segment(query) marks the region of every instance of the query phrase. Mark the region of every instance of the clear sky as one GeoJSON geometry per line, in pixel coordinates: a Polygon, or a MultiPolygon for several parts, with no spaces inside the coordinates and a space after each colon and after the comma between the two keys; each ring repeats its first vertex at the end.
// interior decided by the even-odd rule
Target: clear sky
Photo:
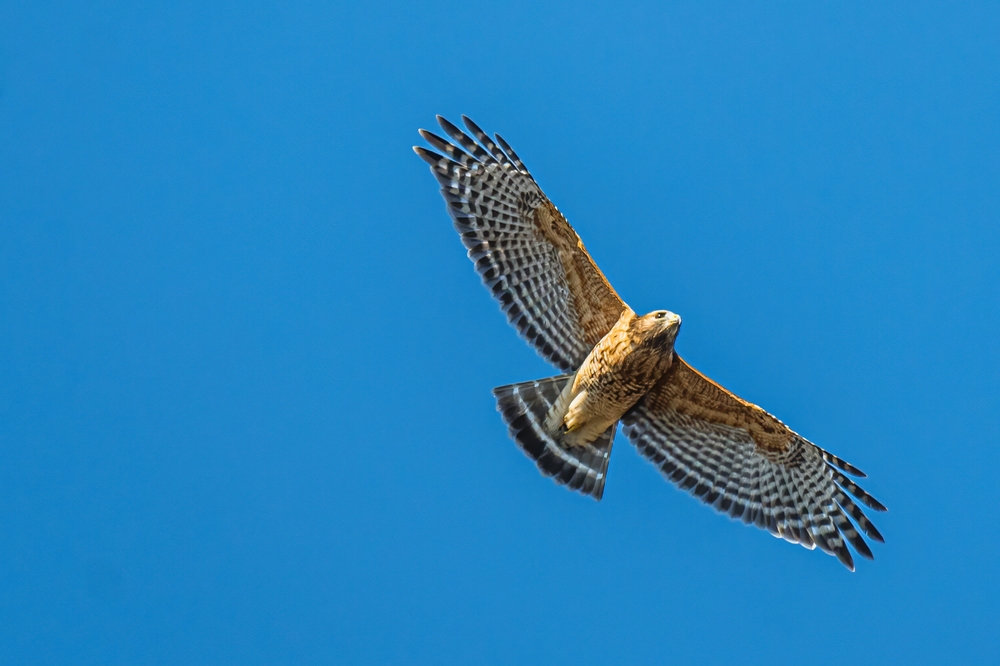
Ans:
{"type": "Polygon", "coordinates": [[[7,2],[0,12],[0,664],[524,664],[699,663],[780,664],[997,663],[1000,656],[1000,9],[996,3],[668,3],[398,3],[201,2],[85,3],[7,2]],[[544,480],[508,438],[489,391],[493,386],[555,374],[514,332],[473,273],[426,166],[409,149],[438,114],[470,117],[507,138],[576,229],[619,293],[639,312],[666,307],[685,318],[676,347],[695,367],[869,473],[866,487],[890,509],[874,519],[887,540],[852,575],[832,557],[793,546],[716,514],[667,483],[619,433],[600,504],[544,480]]]}

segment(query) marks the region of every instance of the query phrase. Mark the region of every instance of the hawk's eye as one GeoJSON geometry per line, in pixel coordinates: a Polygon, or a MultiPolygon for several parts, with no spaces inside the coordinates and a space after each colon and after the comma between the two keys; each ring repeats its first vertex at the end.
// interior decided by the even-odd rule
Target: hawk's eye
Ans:
{"type": "Polygon", "coordinates": [[[664,318],[665,317],[665,313],[661,312],[659,312],[655,314],[655,318],[660,319],[664,318]]]}

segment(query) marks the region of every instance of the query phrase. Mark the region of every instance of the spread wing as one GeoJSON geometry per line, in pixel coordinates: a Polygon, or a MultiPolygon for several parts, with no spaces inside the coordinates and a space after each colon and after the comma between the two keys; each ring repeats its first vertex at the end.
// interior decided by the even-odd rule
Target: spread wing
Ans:
{"type": "Polygon", "coordinates": [[[596,343],[612,328],[626,307],[587,252],[581,240],[558,209],[545,196],[516,154],[498,134],[495,142],[467,117],[462,118],[475,140],[440,115],[437,120],[451,141],[422,129],[420,133],[438,152],[415,146],[414,151],[430,165],[455,226],[480,276],[520,335],[536,349],[541,356],[566,373],[576,370],[596,343]]]}
{"type": "Polygon", "coordinates": [[[669,480],[717,510],[810,549],[817,546],[853,570],[853,559],[844,541],[849,542],[860,555],[872,560],[872,552],[859,532],[881,543],[883,538],[851,497],[875,511],[885,511],[885,507],[844,475],[865,476],[860,470],[809,442],[762,409],[735,396],[699,373],[676,355],[674,363],[661,380],[622,419],[625,435],[669,480]]]}

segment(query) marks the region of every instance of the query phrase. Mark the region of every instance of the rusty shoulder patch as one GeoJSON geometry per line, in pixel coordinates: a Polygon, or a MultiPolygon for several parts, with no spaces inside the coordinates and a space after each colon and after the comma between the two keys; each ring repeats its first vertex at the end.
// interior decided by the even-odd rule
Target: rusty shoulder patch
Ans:
{"type": "Polygon", "coordinates": [[[756,405],[746,401],[733,394],[700,373],[677,356],[676,361],[660,383],[652,405],[654,409],[669,409],[696,419],[738,428],[748,431],[757,447],[763,453],[778,456],[788,451],[793,439],[793,432],[777,419],[756,405]]]}
{"type": "Polygon", "coordinates": [[[556,207],[546,199],[535,209],[534,218],[536,226],[546,241],[554,247],[564,271],[569,295],[578,318],[578,324],[584,332],[587,344],[596,345],[618,320],[625,306],[622,301],[590,256],[579,237],[556,207]]]}

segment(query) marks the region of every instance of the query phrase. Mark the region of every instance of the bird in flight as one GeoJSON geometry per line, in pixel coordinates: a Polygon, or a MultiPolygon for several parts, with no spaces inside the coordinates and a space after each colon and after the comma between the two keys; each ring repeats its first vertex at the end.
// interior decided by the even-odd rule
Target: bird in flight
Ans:
{"type": "Polygon", "coordinates": [[[541,190],[511,146],[498,135],[491,138],[466,116],[462,117],[469,134],[439,115],[437,119],[448,139],[422,129],[419,134],[434,148],[413,147],[438,181],[451,218],[480,277],[520,335],[563,374],[493,389],[498,408],[511,436],[545,476],[598,500],[603,496],[610,453],[619,422],[627,439],[674,484],[722,513],[809,549],[817,547],[855,570],[848,542],[861,557],[874,557],[862,534],[881,543],[884,539],[856,502],[879,512],[887,509],[846,475],[864,477],[860,470],[803,438],[771,414],[729,392],[691,367],[673,349],[682,318],[664,309],[638,316],[618,295],[588,253],[574,229],[541,190]]]}

